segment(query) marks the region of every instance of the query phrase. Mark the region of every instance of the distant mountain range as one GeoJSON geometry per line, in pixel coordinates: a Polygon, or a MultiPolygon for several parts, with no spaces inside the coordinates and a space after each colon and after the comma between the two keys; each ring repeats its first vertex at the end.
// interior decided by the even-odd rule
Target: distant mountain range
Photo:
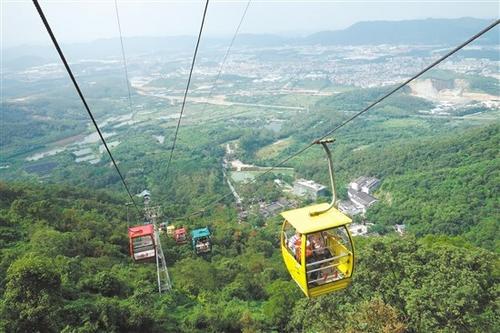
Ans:
{"type": "MultiPolygon", "coordinates": [[[[379,21],[359,22],[343,30],[318,32],[305,37],[295,38],[285,37],[269,34],[239,34],[234,47],[263,47],[293,45],[348,45],[381,44],[455,45],[466,40],[493,22],[493,20],[469,18],[457,19],[433,19],[394,21],[379,21]]],[[[128,56],[144,53],[178,51],[185,51],[191,53],[195,42],[195,36],[175,36],[173,37],[135,37],[125,38],[126,51],[128,56]]],[[[23,67],[43,63],[57,59],[56,54],[51,46],[21,46],[3,50],[4,65],[8,68],[23,67]]],[[[69,59],[99,58],[119,55],[120,46],[118,37],[110,39],[100,39],[89,43],[67,44],[62,46],[69,59]]],[[[499,45],[500,33],[498,26],[478,40],[477,44],[499,45]]],[[[226,47],[229,42],[228,38],[220,38],[204,37],[202,43],[201,48],[209,48],[226,47]]]]}
{"type": "MultiPolygon", "coordinates": [[[[307,37],[301,41],[307,44],[317,44],[332,45],[336,44],[345,45],[374,44],[458,44],[466,40],[494,21],[492,20],[470,18],[461,18],[459,19],[432,19],[397,21],[379,21],[359,22],[343,30],[318,32],[307,37]]],[[[500,34],[498,26],[480,39],[477,43],[488,44],[498,44],[500,34]]]]}

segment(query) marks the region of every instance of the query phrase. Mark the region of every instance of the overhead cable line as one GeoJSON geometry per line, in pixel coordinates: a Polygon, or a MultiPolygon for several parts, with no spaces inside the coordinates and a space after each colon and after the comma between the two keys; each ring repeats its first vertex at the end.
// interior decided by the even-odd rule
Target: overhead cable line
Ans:
{"type": "Polygon", "coordinates": [[[131,95],[130,84],[126,59],[123,40],[122,33],[121,25],[119,15],[117,0],[114,1],[115,5],[115,9],[120,39],[121,48],[123,63],[126,81],[128,96],[129,108],[132,113],[132,104],[131,95]]]}
{"type": "Polygon", "coordinates": [[[209,0],[207,0],[205,6],[204,10],[201,24],[193,57],[190,70],[186,87],[184,95],[181,109],[174,136],[174,138],[169,157],[165,173],[165,178],[167,178],[171,163],[171,162],[176,145],[176,143],[180,126],[185,107],[187,97],[189,90],[190,85],[193,71],[196,60],[198,50],[201,38],[205,20],[209,2],[209,0]]]}
{"type": "MultiPolygon", "coordinates": [[[[373,102],[365,108],[327,132],[323,135],[295,153],[284,159],[274,166],[270,168],[263,173],[253,179],[250,183],[254,183],[259,179],[294,158],[306,151],[319,141],[324,139],[337,131],[361,115],[365,113],[410,83],[454,54],[486,33],[491,30],[499,24],[500,20],[496,20],[488,26],[476,34],[438,59],[410,78],[400,84],[373,102]]],[[[201,214],[206,211],[210,207],[219,203],[226,198],[232,195],[232,192],[231,192],[211,202],[196,212],[187,215],[178,219],[184,219],[201,214]]]]}
{"type": "Polygon", "coordinates": [[[245,17],[250,4],[252,0],[248,0],[248,1],[241,17],[238,25],[235,31],[228,47],[222,61],[217,74],[216,78],[213,83],[211,87],[211,89],[206,99],[204,106],[202,110],[203,114],[208,104],[208,100],[211,98],[219,80],[224,66],[234,43],[241,27],[245,17]]]}
{"type": "Polygon", "coordinates": [[[119,35],[120,41],[122,58],[124,71],[125,75],[128,99],[129,110],[131,117],[133,117],[135,113],[133,110],[133,108],[131,96],[131,83],[129,79],[128,68],[126,58],[122,32],[118,6],[117,0],[114,1],[115,6],[115,10],[116,16],[119,35]]]}
{"type": "Polygon", "coordinates": [[[73,83],[78,94],[103,144],[116,170],[119,175],[122,182],[130,198],[139,214],[141,213],[119,168],[111,152],[99,127],[94,117],[77,82],[67,61],[51,28],[37,0],[32,0],[44,25],[59,55],[70,78],[73,83]]]}

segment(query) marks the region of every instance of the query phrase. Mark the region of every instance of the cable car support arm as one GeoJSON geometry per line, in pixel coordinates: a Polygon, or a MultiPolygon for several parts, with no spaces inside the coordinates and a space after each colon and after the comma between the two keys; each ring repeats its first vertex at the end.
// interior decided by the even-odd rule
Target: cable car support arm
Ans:
{"type": "Polygon", "coordinates": [[[329,150],[328,143],[332,143],[336,140],[334,139],[325,139],[321,140],[318,140],[313,143],[316,144],[321,144],[323,147],[327,156],[328,162],[330,182],[332,194],[332,199],[330,204],[326,209],[313,212],[310,213],[310,216],[316,216],[326,212],[335,206],[336,202],[336,196],[335,179],[334,175],[333,162],[330,149],[329,150]]]}

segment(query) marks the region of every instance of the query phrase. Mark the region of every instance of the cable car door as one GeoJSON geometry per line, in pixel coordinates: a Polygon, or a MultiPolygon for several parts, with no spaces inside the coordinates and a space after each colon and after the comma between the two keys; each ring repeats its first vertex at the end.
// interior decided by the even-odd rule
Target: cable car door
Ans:
{"type": "Polygon", "coordinates": [[[301,264],[305,261],[305,244],[306,240],[305,235],[297,234],[294,228],[289,223],[285,221],[283,227],[281,241],[282,256],[286,266],[291,276],[303,291],[303,292],[307,294],[307,285],[304,268],[301,264]]]}

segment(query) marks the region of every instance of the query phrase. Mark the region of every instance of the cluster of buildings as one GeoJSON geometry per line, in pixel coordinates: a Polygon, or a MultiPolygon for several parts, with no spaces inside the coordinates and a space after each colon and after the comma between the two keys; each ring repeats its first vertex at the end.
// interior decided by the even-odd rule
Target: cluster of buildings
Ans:
{"type": "MultiPolygon", "coordinates": [[[[463,74],[469,74],[473,73],[485,76],[497,77],[498,73],[498,62],[492,59],[472,57],[470,58],[452,58],[442,63],[441,68],[463,74]]],[[[492,51],[494,50],[487,47],[483,47],[485,51],[492,51]]],[[[482,49],[480,46],[478,50],[482,49]]]]}
{"type": "Polygon", "coordinates": [[[369,177],[363,176],[358,178],[349,184],[348,190],[348,194],[349,200],[339,202],[339,210],[351,216],[360,214],[364,215],[369,207],[373,205],[378,200],[370,194],[380,184],[380,180],[373,177],[369,177]]]}
{"type": "MultiPolygon", "coordinates": [[[[338,205],[338,209],[349,216],[360,215],[364,215],[369,207],[370,207],[378,201],[372,194],[375,189],[380,185],[380,180],[374,177],[361,176],[350,183],[348,187],[348,200],[340,201],[338,205]]],[[[318,197],[327,195],[327,187],[314,181],[301,178],[294,181],[293,187],[278,179],[275,180],[276,185],[281,187],[285,191],[297,196],[315,201],[318,197]]],[[[269,203],[262,201],[258,203],[258,210],[261,216],[267,218],[276,215],[285,210],[295,208],[300,204],[296,200],[284,197],[281,197],[277,200],[269,203]]],[[[349,226],[349,230],[353,236],[366,236],[370,234],[370,228],[375,224],[365,221],[361,223],[352,222],[349,226]]],[[[401,235],[405,233],[405,225],[394,225],[394,231],[401,235]]]]}
{"type": "MultiPolygon", "coordinates": [[[[291,46],[268,47],[251,50],[246,49],[242,52],[235,51],[225,66],[226,72],[253,79],[251,84],[259,86],[262,84],[266,85],[265,92],[275,91],[270,89],[269,84],[275,83],[276,87],[291,88],[301,81],[312,82],[310,81],[330,82],[335,86],[353,86],[364,88],[383,86],[398,83],[412,75],[415,68],[424,68],[434,57],[432,51],[434,46],[406,45],[368,45],[348,46],[297,45],[291,46]],[[284,55],[277,60],[261,56],[262,53],[280,53],[284,55]]],[[[442,64],[443,68],[461,73],[471,73],[487,76],[495,76],[497,65],[496,61],[487,59],[469,58],[459,59],[447,61],[442,64]]],[[[233,93],[248,91],[239,84],[232,85],[227,81],[225,88],[233,93]]],[[[200,75],[209,78],[214,72],[214,67],[208,66],[198,68],[200,75]]],[[[180,71],[177,75],[185,75],[180,71]]],[[[315,89],[320,89],[320,85],[315,89]]]]}
{"type": "MultiPolygon", "coordinates": [[[[378,200],[370,194],[381,183],[378,178],[362,176],[350,183],[348,189],[348,194],[349,200],[339,202],[339,210],[351,216],[361,214],[365,214],[368,208],[378,201],[378,200]]],[[[312,200],[316,200],[319,196],[323,196],[327,194],[327,187],[312,180],[298,179],[293,183],[293,194],[301,197],[305,197],[312,200]]]]}
{"type": "MultiPolygon", "coordinates": [[[[380,183],[379,179],[372,177],[368,177],[362,176],[350,183],[348,189],[348,194],[349,200],[339,202],[338,207],[341,211],[348,215],[352,216],[360,214],[365,214],[368,208],[378,200],[370,194],[380,183]]],[[[326,195],[326,187],[311,180],[299,179],[294,182],[292,193],[298,196],[304,197],[315,200],[320,196],[326,195]]],[[[369,228],[374,224],[365,222],[363,223],[352,223],[348,226],[350,231],[353,236],[361,236],[369,234],[369,228]]]]}
{"type": "Polygon", "coordinates": [[[259,212],[263,217],[267,218],[278,214],[285,210],[295,208],[299,205],[296,201],[282,197],[275,201],[270,203],[262,202],[259,203],[259,212]]]}

